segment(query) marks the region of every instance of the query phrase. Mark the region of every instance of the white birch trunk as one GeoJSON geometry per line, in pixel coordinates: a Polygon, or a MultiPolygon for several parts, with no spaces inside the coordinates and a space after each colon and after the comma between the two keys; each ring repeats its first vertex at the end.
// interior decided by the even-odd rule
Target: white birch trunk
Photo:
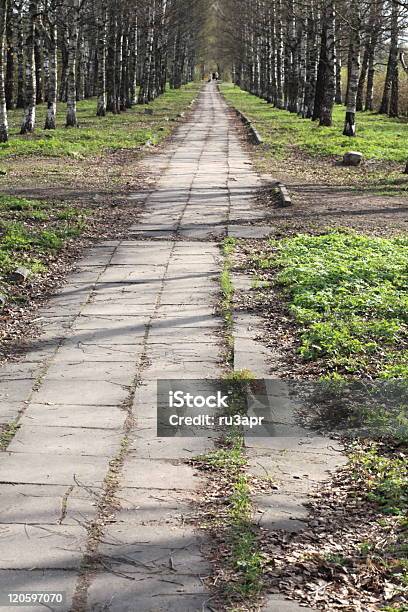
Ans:
{"type": "Polygon", "coordinates": [[[56,129],[57,94],[57,67],[58,63],[57,56],[57,26],[55,20],[56,16],[55,13],[51,16],[53,21],[50,27],[50,33],[48,55],[48,72],[47,107],[47,112],[44,129],[56,129]]]}
{"type": "Polygon", "coordinates": [[[5,90],[5,48],[6,28],[7,6],[7,0],[2,0],[0,3],[0,142],[8,142],[8,123],[7,108],[5,90]]]}
{"type": "Polygon", "coordinates": [[[26,80],[25,84],[26,102],[26,108],[20,132],[22,134],[33,132],[35,127],[36,111],[36,86],[35,63],[35,50],[34,45],[35,25],[35,21],[38,10],[37,0],[31,0],[29,7],[29,12],[26,19],[26,30],[25,43],[26,63],[25,72],[26,80]]]}
{"type": "Polygon", "coordinates": [[[356,107],[360,69],[360,29],[361,25],[360,20],[360,4],[359,0],[352,0],[350,11],[351,17],[349,47],[349,68],[348,83],[346,103],[346,114],[343,135],[353,137],[356,135],[356,107]]]}
{"type": "Polygon", "coordinates": [[[67,79],[67,102],[66,127],[78,127],[76,100],[77,95],[76,88],[76,61],[79,26],[78,22],[79,18],[79,0],[71,0],[68,15],[68,56],[67,79]]]}

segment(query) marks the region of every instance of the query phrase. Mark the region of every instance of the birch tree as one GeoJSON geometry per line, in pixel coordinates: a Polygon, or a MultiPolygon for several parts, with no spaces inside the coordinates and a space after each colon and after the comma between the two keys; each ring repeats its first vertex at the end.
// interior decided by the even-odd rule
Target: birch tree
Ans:
{"type": "Polygon", "coordinates": [[[7,0],[6,27],[6,62],[5,85],[5,92],[7,109],[12,109],[15,107],[14,88],[15,56],[16,56],[15,43],[15,17],[13,0],[7,0]]]}
{"type": "Polygon", "coordinates": [[[30,0],[28,12],[25,19],[25,111],[23,121],[21,128],[21,134],[33,132],[35,128],[36,112],[36,86],[35,63],[35,44],[34,40],[35,34],[35,24],[38,13],[38,0],[30,0]]]}
{"type": "Polygon", "coordinates": [[[360,29],[360,4],[359,0],[352,0],[350,6],[349,40],[349,58],[348,81],[346,103],[346,111],[343,135],[352,137],[356,135],[356,109],[358,86],[360,71],[360,46],[361,42],[360,29]]]}
{"type": "Polygon", "coordinates": [[[383,94],[379,112],[383,114],[389,114],[392,116],[398,116],[398,50],[399,28],[399,5],[396,0],[391,0],[392,5],[391,22],[391,32],[389,54],[383,94]]]}
{"type": "Polygon", "coordinates": [[[97,104],[97,116],[102,117],[106,115],[106,104],[107,100],[106,85],[106,55],[107,33],[107,8],[104,1],[102,1],[99,6],[97,20],[97,56],[98,62],[97,85],[97,93],[98,97],[97,104]]]}
{"type": "Polygon", "coordinates": [[[79,18],[80,0],[69,0],[67,17],[68,19],[68,26],[67,30],[68,36],[67,86],[67,102],[66,127],[77,127],[77,114],[76,99],[77,95],[76,84],[76,67],[77,47],[79,31],[79,18]]]}
{"type": "Polygon", "coordinates": [[[7,108],[5,90],[5,55],[6,33],[6,26],[8,10],[7,0],[1,0],[0,5],[0,142],[4,142],[8,141],[8,125],[7,108]]]}
{"type": "Polygon", "coordinates": [[[47,102],[47,112],[45,122],[44,129],[48,130],[56,128],[57,96],[57,85],[58,81],[57,74],[58,67],[57,42],[58,31],[57,26],[57,9],[55,0],[51,0],[48,10],[47,17],[46,37],[47,45],[47,55],[48,69],[46,94],[47,102]]]}
{"type": "Polygon", "coordinates": [[[332,114],[335,98],[336,87],[335,72],[336,59],[335,54],[335,8],[333,0],[326,0],[324,8],[323,26],[325,33],[324,37],[325,53],[324,61],[325,63],[322,77],[324,82],[322,100],[320,114],[320,125],[327,126],[332,126],[332,114]]]}

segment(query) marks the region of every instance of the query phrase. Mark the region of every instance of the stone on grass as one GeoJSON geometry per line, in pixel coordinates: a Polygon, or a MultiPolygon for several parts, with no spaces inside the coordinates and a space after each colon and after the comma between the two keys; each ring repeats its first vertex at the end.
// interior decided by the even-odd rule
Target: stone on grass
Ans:
{"type": "Polygon", "coordinates": [[[12,281],[17,283],[21,283],[26,281],[30,275],[30,270],[22,266],[20,267],[19,267],[11,273],[10,277],[12,281]]]}
{"type": "Polygon", "coordinates": [[[362,161],[363,157],[362,153],[355,151],[350,151],[346,153],[345,152],[343,159],[343,164],[346,166],[356,166],[360,165],[361,161],[362,161]]]}

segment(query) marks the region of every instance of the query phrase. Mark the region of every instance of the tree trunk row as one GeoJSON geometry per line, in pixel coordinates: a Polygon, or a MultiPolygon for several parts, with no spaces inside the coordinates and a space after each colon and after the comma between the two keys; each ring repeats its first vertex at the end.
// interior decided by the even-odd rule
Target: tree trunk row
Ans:
{"type": "Polygon", "coordinates": [[[36,105],[46,101],[47,107],[44,129],[55,129],[57,125],[57,101],[66,103],[65,126],[74,128],[78,126],[77,101],[96,96],[96,114],[102,118],[107,112],[120,113],[137,103],[146,105],[165,91],[167,80],[175,89],[193,79],[197,48],[197,18],[199,7],[196,0],[76,0],[0,0],[0,138],[4,143],[8,138],[7,110],[15,108],[25,109],[20,134],[32,133],[36,126],[36,105]]]}

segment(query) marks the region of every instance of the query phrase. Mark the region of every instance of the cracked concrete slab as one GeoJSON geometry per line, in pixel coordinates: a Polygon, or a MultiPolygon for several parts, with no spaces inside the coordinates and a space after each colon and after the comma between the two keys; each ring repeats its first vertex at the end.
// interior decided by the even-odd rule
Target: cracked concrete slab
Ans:
{"type": "Polygon", "coordinates": [[[165,530],[161,527],[131,523],[121,523],[110,527],[99,550],[106,559],[110,559],[117,569],[125,571],[127,566],[135,573],[146,573],[146,565],[150,570],[151,576],[158,572],[165,573],[172,567],[176,574],[187,575],[205,575],[210,573],[209,562],[203,558],[200,549],[203,544],[202,538],[198,537],[194,528],[189,526],[168,526],[165,530]]]}
{"type": "Polygon", "coordinates": [[[38,390],[33,393],[32,398],[33,403],[41,404],[82,405],[108,405],[117,406],[123,404],[129,393],[129,389],[122,383],[110,382],[98,380],[78,380],[74,386],[70,380],[55,380],[45,376],[43,383],[38,390]]]}
{"type": "Polygon", "coordinates": [[[101,612],[105,609],[108,602],[110,612],[125,612],[131,610],[136,599],[139,610],[154,612],[193,612],[212,610],[206,604],[210,597],[200,577],[182,576],[173,573],[163,575],[140,578],[137,581],[132,573],[126,574],[122,577],[106,573],[102,575],[97,575],[90,587],[88,600],[92,610],[96,612],[101,612]],[[127,574],[130,578],[126,579],[127,574]]]}
{"type": "Polygon", "coordinates": [[[90,490],[76,486],[17,484],[3,484],[1,490],[2,494],[0,512],[0,524],[45,525],[51,525],[70,524],[77,525],[94,515],[95,507],[98,497],[98,489],[90,490]]]}
{"type": "Polygon", "coordinates": [[[175,524],[181,526],[192,513],[192,503],[194,500],[194,495],[189,492],[181,492],[164,490],[146,489],[132,489],[122,488],[118,500],[120,507],[118,511],[116,519],[118,523],[125,523],[147,525],[155,524],[157,526],[175,524]]]}

